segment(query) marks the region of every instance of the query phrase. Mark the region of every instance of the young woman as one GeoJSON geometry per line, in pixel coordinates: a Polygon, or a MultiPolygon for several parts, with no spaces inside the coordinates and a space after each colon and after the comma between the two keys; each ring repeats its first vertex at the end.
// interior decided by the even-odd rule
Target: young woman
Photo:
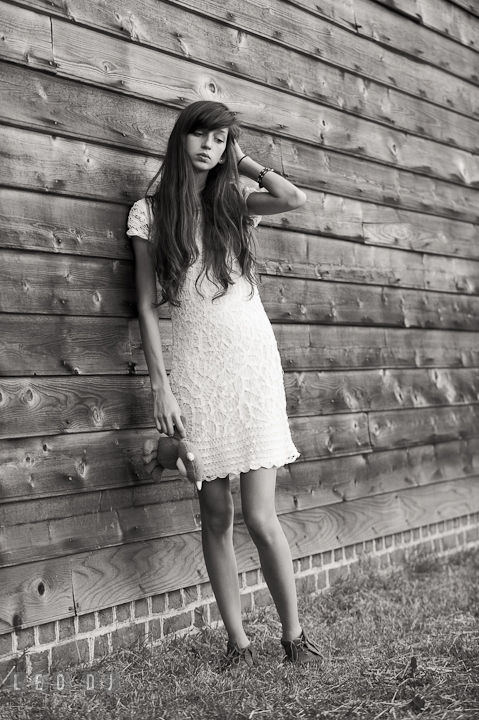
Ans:
{"type": "MultiPolygon", "coordinates": [[[[159,432],[188,438],[200,448],[205,468],[202,488],[198,493],[201,511],[203,551],[208,574],[228,636],[226,662],[235,665],[253,665],[254,653],[242,626],[237,566],[233,546],[233,505],[228,474],[239,474],[243,517],[259,554],[262,571],[281,619],[285,660],[302,663],[322,659],[317,646],[305,637],[298,619],[296,593],[290,549],[275,512],[276,468],[295,460],[299,455],[291,439],[286,410],[283,374],[275,337],[257,291],[252,229],[263,215],[281,213],[304,205],[306,194],[269,168],[265,168],[240,150],[235,114],[219,102],[199,101],[183,109],[171,133],[156,193],[133,204],[128,220],[128,235],[132,238],[135,255],[140,330],[151,381],[155,422],[159,432]],[[167,378],[160,341],[157,307],[164,302],[170,302],[173,332],[172,371],[167,378]],[[239,183],[238,168],[245,177],[257,182],[246,186],[239,183]],[[156,278],[161,286],[161,300],[158,304],[156,278]]],[[[155,462],[153,453],[146,461],[155,462]]]]}

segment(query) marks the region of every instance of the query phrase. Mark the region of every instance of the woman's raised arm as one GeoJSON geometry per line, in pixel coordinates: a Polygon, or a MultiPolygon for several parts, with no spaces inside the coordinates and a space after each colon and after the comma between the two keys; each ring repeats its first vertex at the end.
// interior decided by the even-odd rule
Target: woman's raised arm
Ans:
{"type": "MultiPolygon", "coordinates": [[[[280,213],[292,210],[303,205],[307,198],[305,193],[283,177],[273,172],[267,172],[262,179],[262,185],[267,192],[256,193],[252,191],[247,199],[247,205],[249,212],[253,215],[268,215],[280,213]]],[[[244,154],[236,141],[234,146],[237,157],[237,161],[241,160],[239,170],[242,174],[255,181],[256,181],[264,167],[248,155],[244,154]]]]}

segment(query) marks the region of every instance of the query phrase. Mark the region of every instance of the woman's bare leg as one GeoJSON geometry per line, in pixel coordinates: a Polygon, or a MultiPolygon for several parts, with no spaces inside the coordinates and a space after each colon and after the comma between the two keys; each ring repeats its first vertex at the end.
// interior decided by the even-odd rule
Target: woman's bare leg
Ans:
{"type": "Polygon", "coordinates": [[[202,539],[205,562],[212,587],[220,613],[224,623],[230,642],[237,643],[239,647],[246,647],[249,642],[242,625],[237,564],[233,546],[233,518],[234,510],[230,487],[229,477],[203,482],[199,495],[202,524],[202,539]]]}
{"type": "Polygon", "coordinates": [[[301,635],[301,627],[298,616],[296,591],[293,566],[290,548],[276,514],[275,505],[276,468],[260,468],[241,475],[241,491],[243,518],[258,551],[263,574],[276,606],[283,628],[283,640],[293,640],[301,635]]]}

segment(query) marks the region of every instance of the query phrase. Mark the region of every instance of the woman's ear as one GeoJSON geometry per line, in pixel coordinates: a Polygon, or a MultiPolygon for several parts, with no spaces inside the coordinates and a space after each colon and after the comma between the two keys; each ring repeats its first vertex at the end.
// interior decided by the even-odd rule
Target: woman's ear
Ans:
{"type": "Polygon", "coordinates": [[[224,153],[223,154],[218,162],[220,163],[218,164],[223,164],[225,162],[226,158],[226,152],[224,153]]]}

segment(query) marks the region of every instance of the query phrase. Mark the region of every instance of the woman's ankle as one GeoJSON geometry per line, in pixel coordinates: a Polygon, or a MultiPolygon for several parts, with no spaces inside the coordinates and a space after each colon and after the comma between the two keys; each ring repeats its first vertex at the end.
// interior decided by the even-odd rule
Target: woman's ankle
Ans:
{"type": "Polygon", "coordinates": [[[246,647],[251,643],[245,633],[241,633],[237,634],[228,634],[228,642],[233,645],[237,645],[241,649],[246,647]]]}
{"type": "Polygon", "coordinates": [[[283,627],[282,637],[281,639],[286,642],[290,642],[300,637],[302,633],[302,629],[300,625],[289,627],[283,627]]]}

